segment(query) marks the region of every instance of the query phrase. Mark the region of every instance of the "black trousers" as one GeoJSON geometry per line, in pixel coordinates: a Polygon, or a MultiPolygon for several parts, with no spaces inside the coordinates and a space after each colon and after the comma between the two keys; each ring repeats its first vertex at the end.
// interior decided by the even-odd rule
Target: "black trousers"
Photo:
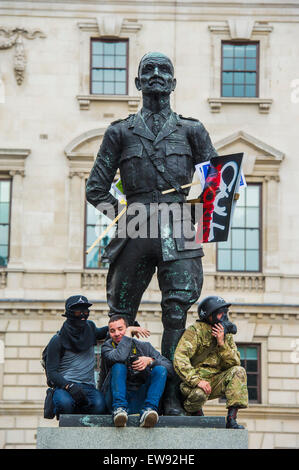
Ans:
{"type": "Polygon", "coordinates": [[[164,342],[162,339],[162,354],[172,360],[176,345],[185,327],[188,309],[198,300],[202,289],[203,279],[201,256],[170,261],[163,261],[161,243],[161,239],[139,238],[129,240],[125,247],[114,262],[110,265],[107,278],[107,299],[110,310],[109,315],[118,314],[127,315],[130,326],[134,323],[143,294],[148,286],[157,268],[157,276],[162,296],[161,304],[162,312],[162,321],[164,328],[164,342]]]}

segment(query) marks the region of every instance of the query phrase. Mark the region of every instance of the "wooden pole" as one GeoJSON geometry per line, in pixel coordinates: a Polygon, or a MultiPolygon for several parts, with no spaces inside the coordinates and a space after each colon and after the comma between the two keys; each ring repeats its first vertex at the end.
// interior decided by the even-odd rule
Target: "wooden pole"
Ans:
{"type": "MultiPolygon", "coordinates": [[[[198,182],[195,182],[187,184],[181,186],[181,189],[183,189],[196,185],[201,184],[200,181],[196,181],[198,182]]],[[[166,194],[176,191],[176,189],[172,188],[171,189],[163,191],[162,190],[162,194],[166,194]]]]}
{"type": "Polygon", "coordinates": [[[126,211],[127,209],[127,207],[125,207],[118,215],[109,225],[95,241],[86,252],[86,254],[89,254],[92,250],[102,239],[109,231],[115,224],[126,211]]]}

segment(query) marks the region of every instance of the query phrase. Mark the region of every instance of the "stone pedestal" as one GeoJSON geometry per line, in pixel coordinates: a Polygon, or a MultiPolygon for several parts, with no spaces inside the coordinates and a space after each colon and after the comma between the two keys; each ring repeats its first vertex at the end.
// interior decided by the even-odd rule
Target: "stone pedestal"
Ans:
{"type": "Polygon", "coordinates": [[[161,416],[155,428],[139,428],[139,416],[129,416],[127,427],[123,428],[115,428],[112,423],[111,415],[61,415],[58,428],[47,428],[41,427],[37,429],[37,449],[44,449],[162,449],[248,449],[248,430],[233,430],[225,429],[225,417],[171,417],[161,416]]]}

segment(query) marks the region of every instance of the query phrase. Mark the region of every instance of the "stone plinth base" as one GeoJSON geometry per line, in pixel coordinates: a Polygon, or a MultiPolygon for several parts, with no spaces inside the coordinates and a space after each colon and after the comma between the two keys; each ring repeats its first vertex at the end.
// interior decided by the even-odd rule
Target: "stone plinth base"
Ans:
{"type": "Polygon", "coordinates": [[[225,429],[223,425],[225,421],[222,417],[161,417],[155,428],[138,428],[138,416],[129,416],[128,426],[124,428],[115,428],[111,422],[111,416],[71,415],[63,415],[60,419],[60,426],[56,428],[49,428],[41,427],[37,429],[37,449],[44,449],[161,449],[248,449],[248,430],[233,430],[225,429]]]}

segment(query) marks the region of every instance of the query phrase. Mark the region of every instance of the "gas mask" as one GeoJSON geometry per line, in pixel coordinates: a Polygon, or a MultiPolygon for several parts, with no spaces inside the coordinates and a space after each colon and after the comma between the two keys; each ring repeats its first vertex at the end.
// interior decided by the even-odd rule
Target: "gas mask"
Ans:
{"type": "Polygon", "coordinates": [[[229,319],[227,314],[228,312],[228,307],[220,307],[220,308],[216,310],[211,314],[212,316],[212,320],[211,324],[217,324],[217,323],[222,325],[224,329],[224,334],[230,333],[231,334],[235,334],[237,333],[237,329],[236,325],[232,323],[229,319]],[[223,312],[223,314],[220,320],[217,317],[218,314],[223,312]]]}

